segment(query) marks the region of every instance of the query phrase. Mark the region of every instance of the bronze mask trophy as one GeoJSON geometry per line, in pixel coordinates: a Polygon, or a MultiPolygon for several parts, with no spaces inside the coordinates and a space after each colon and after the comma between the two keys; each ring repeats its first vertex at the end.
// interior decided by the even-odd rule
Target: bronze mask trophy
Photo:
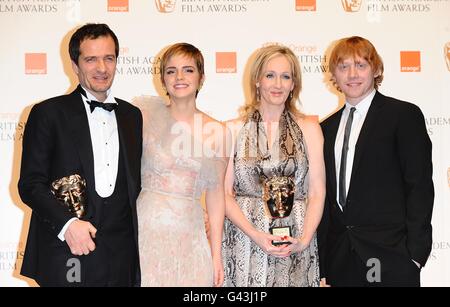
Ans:
{"type": "Polygon", "coordinates": [[[51,187],[51,191],[55,196],[68,210],[76,215],[80,219],[84,217],[86,213],[87,205],[87,199],[85,191],[86,187],[86,182],[79,174],[75,174],[69,176],[58,179],[52,182],[51,187]]]}
{"type": "MultiPolygon", "coordinates": [[[[280,223],[285,221],[282,220],[290,215],[294,203],[295,183],[290,177],[280,177],[276,176],[271,178],[263,180],[263,200],[268,211],[272,219],[281,219],[280,223]]],[[[287,236],[291,236],[291,226],[285,225],[286,226],[272,227],[270,229],[271,234],[282,237],[287,236]]],[[[290,244],[290,241],[273,241],[272,245],[290,244]]]]}

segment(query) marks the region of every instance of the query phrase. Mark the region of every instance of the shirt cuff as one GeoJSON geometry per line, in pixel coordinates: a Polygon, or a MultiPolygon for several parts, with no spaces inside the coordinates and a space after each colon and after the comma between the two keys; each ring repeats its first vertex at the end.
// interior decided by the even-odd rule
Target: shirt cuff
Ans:
{"type": "Polygon", "coordinates": [[[421,269],[421,265],[417,262],[415,260],[411,259],[416,266],[420,269],[421,269]]]}
{"type": "Polygon", "coordinates": [[[58,233],[58,238],[62,241],[64,242],[65,241],[65,237],[64,236],[66,231],[69,226],[74,220],[78,220],[79,219],[75,217],[73,218],[72,218],[67,222],[66,223],[63,227],[59,234],[58,233]]]}

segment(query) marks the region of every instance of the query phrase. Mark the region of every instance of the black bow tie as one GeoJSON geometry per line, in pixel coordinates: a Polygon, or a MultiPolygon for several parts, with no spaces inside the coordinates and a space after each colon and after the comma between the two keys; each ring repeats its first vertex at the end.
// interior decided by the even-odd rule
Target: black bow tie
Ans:
{"type": "Polygon", "coordinates": [[[97,101],[91,100],[93,101],[87,101],[87,102],[90,106],[91,114],[97,106],[104,109],[105,110],[110,112],[116,109],[117,107],[117,103],[102,103],[97,101]]]}

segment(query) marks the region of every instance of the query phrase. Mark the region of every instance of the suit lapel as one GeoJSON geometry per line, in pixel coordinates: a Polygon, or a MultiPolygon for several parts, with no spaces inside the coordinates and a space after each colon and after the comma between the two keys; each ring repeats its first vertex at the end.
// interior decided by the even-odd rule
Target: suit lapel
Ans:
{"type": "Polygon", "coordinates": [[[77,90],[70,94],[70,103],[67,104],[67,118],[69,119],[68,124],[70,128],[70,133],[79,154],[84,173],[88,182],[94,183],[94,167],[93,154],[90,131],[87,116],[81,96],[77,91],[77,90]]]}
{"type": "MultiPolygon", "coordinates": [[[[68,96],[67,108],[65,110],[68,120],[70,136],[74,143],[79,155],[83,171],[90,193],[89,198],[94,200],[95,186],[94,162],[91,136],[86,111],[78,88],[68,96]]],[[[128,120],[128,115],[129,109],[125,103],[118,101],[118,106],[115,111],[118,129],[120,152],[123,156],[127,179],[130,201],[132,204],[133,194],[135,192],[136,180],[131,174],[130,167],[134,163],[140,163],[140,161],[132,161],[131,158],[135,156],[131,151],[135,149],[133,142],[138,136],[134,135],[133,125],[127,124],[128,120]]],[[[101,206],[96,207],[97,219],[101,214],[101,206]]]]}
{"type": "Polygon", "coordinates": [[[352,186],[352,181],[357,180],[356,176],[358,169],[359,164],[363,155],[367,142],[369,139],[378,117],[379,111],[383,104],[383,96],[377,91],[370,106],[362,127],[355,147],[355,152],[352,169],[351,179],[348,194],[350,194],[350,190],[352,186]]]}
{"type": "Polygon", "coordinates": [[[131,128],[135,125],[126,124],[130,122],[127,119],[129,110],[124,102],[119,102],[116,111],[116,117],[118,129],[120,149],[120,153],[123,155],[123,159],[126,172],[127,181],[129,198],[130,198],[130,204],[132,204],[134,189],[132,188],[136,186],[136,178],[132,177],[130,169],[132,164],[137,162],[130,159],[135,156],[131,151],[136,147],[131,143],[137,136],[133,135],[135,131],[131,128]]]}
{"type": "Polygon", "coordinates": [[[90,131],[86,111],[80,94],[77,87],[77,89],[69,95],[68,103],[66,104],[67,108],[65,110],[67,116],[70,136],[78,152],[83,171],[90,193],[89,198],[94,199],[92,196],[95,191],[95,183],[93,153],[90,131]]]}
{"type": "Polygon", "coordinates": [[[335,200],[337,193],[337,179],[336,174],[335,151],[335,143],[338,130],[340,122],[344,108],[341,108],[330,120],[327,139],[328,138],[327,146],[325,148],[325,159],[330,162],[327,171],[329,174],[329,178],[331,178],[331,186],[332,194],[335,200]]]}

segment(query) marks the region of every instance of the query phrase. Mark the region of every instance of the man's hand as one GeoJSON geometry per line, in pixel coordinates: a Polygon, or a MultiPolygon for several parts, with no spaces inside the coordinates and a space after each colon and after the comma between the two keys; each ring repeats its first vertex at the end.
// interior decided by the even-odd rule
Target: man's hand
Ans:
{"type": "Polygon", "coordinates": [[[74,220],[69,226],[66,231],[64,235],[66,241],[73,255],[81,256],[82,255],[88,255],[90,252],[95,250],[95,244],[92,239],[96,236],[97,229],[89,222],[78,220],[74,220]]]}

